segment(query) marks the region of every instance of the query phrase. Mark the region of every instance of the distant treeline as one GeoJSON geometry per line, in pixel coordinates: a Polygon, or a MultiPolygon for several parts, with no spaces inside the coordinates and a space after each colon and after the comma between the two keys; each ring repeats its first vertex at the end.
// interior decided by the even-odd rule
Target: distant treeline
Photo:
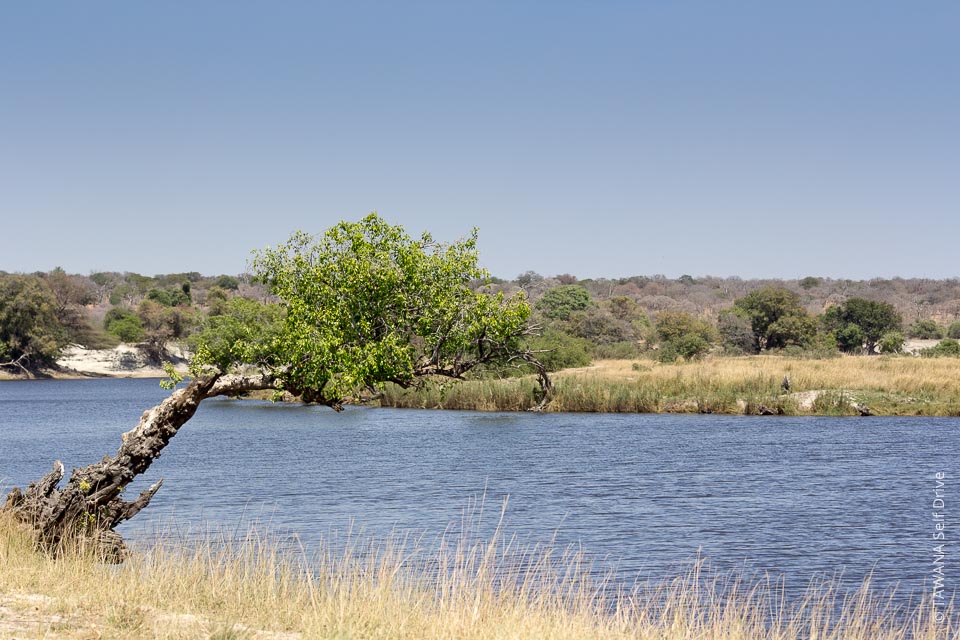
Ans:
{"type": "MultiPolygon", "coordinates": [[[[528,271],[509,281],[497,278],[473,286],[509,293],[523,289],[534,308],[534,320],[542,329],[542,335],[531,342],[551,369],[585,365],[597,357],[633,358],[651,354],[660,360],[689,359],[720,351],[729,354],[773,351],[823,356],[841,352],[865,353],[900,352],[906,338],[950,338],[925,355],[960,355],[960,346],[951,339],[960,338],[960,279],[878,279],[859,281],[812,277],[793,280],[745,280],[738,278],[641,276],[613,279],[581,279],[569,274],[546,277],[528,271]]],[[[170,341],[184,341],[218,323],[210,320],[242,311],[232,300],[244,301],[242,315],[250,317],[250,303],[265,305],[273,302],[265,288],[246,274],[207,276],[192,272],[147,276],[135,273],[99,272],[87,275],[69,274],[60,269],[29,274],[0,273],[0,367],[33,369],[52,365],[65,345],[77,344],[90,348],[110,348],[122,342],[137,345],[155,359],[163,359],[170,341]]]]}

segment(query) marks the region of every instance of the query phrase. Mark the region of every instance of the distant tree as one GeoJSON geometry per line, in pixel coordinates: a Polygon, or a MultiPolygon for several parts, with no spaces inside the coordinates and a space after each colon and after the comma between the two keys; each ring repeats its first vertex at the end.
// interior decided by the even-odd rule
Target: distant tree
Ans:
{"type": "Polygon", "coordinates": [[[72,342],[76,342],[78,337],[87,327],[83,306],[94,301],[93,282],[81,276],[69,275],[62,268],[58,267],[42,276],[46,283],[56,302],[55,311],[58,322],[67,334],[67,339],[72,342]]]}
{"type": "Polygon", "coordinates": [[[565,274],[560,274],[555,277],[558,282],[563,285],[569,285],[576,284],[578,281],[577,277],[573,275],[568,273],[563,273],[565,274]]]}
{"type": "Polygon", "coordinates": [[[799,285],[805,290],[809,290],[819,286],[822,284],[822,279],[818,277],[808,276],[803,278],[799,281],[799,285]]]}
{"type": "Polygon", "coordinates": [[[229,298],[226,291],[218,286],[213,286],[208,290],[206,302],[208,307],[208,315],[213,316],[226,314],[228,306],[227,302],[229,298]]]}
{"type": "Polygon", "coordinates": [[[596,345],[601,345],[634,340],[634,333],[630,323],[618,320],[608,313],[596,307],[592,307],[584,311],[579,311],[571,313],[566,324],[572,334],[583,338],[596,345]]]}
{"type": "Polygon", "coordinates": [[[907,334],[910,338],[919,339],[940,339],[944,337],[944,331],[942,327],[932,319],[927,318],[915,321],[907,330],[907,334]]]}
{"type": "Polygon", "coordinates": [[[874,353],[883,335],[901,330],[902,320],[900,315],[890,303],[859,298],[851,298],[842,304],[832,307],[823,315],[822,322],[825,329],[834,333],[838,346],[842,351],[851,352],[864,351],[869,354],[874,353]]]}
{"type": "Polygon", "coordinates": [[[947,337],[954,339],[960,339],[960,322],[954,322],[948,327],[947,332],[947,337]]]}
{"type": "Polygon", "coordinates": [[[792,345],[801,344],[803,339],[812,339],[816,332],[816,325],[806,312],[797,294],[787,289],[775,287],[767,287],[751,292],[746,296],[735,301],[734,306],[745,318],[749,319],[754,336],[756,350],[780,348],[792,345]]]}
{"type": "Polygon", "coordinates": [[[543,276],[534,271],[527,271],[517,276],[516,281],[521,288],[525,288],[532,284],[543,280],[543,276]]]}
{"type": "Polygon", "coordinates": [[[696,281],[691,275],[686,274],[679,276],[678,281],[679,283],[688,286],[696,285],[696,281]]]}
{"type": "Polygon", "coordinates": [[[44,280],[36,276],[2,274],[0,278],[0,366],[10,368],[15,367],[25,371],[33,371],[44,366],[53,365],[66,341],[66,334],[57,317],[57,301],[44,280]]]}
{"type": "Polygon", "coordinates": [[[717,327],[721,343],[728,352],[749,354],[757,352],[757,345],[750,321],[741,311],[734,309],[725,309],[718,315],[717,327]]]}
{"type": "Polygon", "coordinates": [[[138,315],[131,310],[123,307],[113,307],[104,315],[104,329],[109,333],[115,336],[126,343],[137,343],[144,339],[145,334],[143,323],[138,315]]]}
{"type": "Polygon", "coordinates": [[[609,307],[611,315],[619,320],[631,322],[639,319],[642,315],[638,305],[634,299],[628,296],[618,295],[610,298],[609,303],[609,307]]]}
{"type": "Polygon", "coordinates": [[[817,334],[817,321],[804,312],[803,314],[785,315],[769,326],[766,333],[766,348],[806,347],[812,344],[817,334]]]}
{"type": "Polygon", "coordinates": [[[591,306],[590,294],[580,285],[562,285],[548,290],[543,295],[537,302],[535,306],[547,318],[555,320],[568,320],[573,312],[584,310],[591,306]]]}
{"type": "Polygon", "coordinates": [[[683,312],[664,312],[659,315],[655,326],[657,335],[661,342],[661,350],[667,354],[673,353],[689,360],[703,355],[707,353],[717,338],[716,330],[708,323],[698,319],[691,315],[683,312]]]}
{"type": "Polygon", "coordinates": [[[187,288],[186,292],[183,288],[178,289],[170,288],[153,288],[148,291],[146,296],[147,300],[155,302],[166,307],[172,307],[190,305],[191,301],[188,282],[183,285],[187,288]]]}
{"type": "Polygon", "coordinates": [[[591,362],[589,352],[591,345],[588,341],[554,328],[546,328],[540,336],[531,337],[527,342],[527,346],[537,357],[548,372],[555,372],[563,369],[588,366],[591,362]]]}
{"type": "Polygon", "coordinates": [[[240,282],[236,277],[225,275],[220,275],[215,282],[215,286],[228,291],[236,291],[239,287],[240,282]]]}

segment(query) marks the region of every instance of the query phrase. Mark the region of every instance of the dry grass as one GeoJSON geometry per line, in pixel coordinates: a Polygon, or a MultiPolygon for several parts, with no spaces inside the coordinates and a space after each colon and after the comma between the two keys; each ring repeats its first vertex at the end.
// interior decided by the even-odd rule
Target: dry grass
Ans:
{"type": "Polygon", "coordinates": [[[70,549],[57,558],[35,553],[27,537],[7,520],[0,517],[0,637],[9,638],[438,638],[623,638],[673,640],[690,638],[791,640],[805,638],[824,640],[947,640],[959,637],[952,609],[940,608],[947,621],[936,623],[924,602],[911,611],[897,610],[870,592],[869,584],[845,597],[834,582],[812,587],[803,601],[786,607],[776,584],[709,578],[697,569],[665,585],[612,593],[608,584],[591,578],[590,568],[579,553],[559,553],[550,547],[522,548],[499,532],[486,543],[464,536],[438,546],[398,539],[384,544],[352,542],[307,561],[302,554],[284,554],[277,545],[252,536],[241,545],[213,543],[159,545],[118,567],[101,564],[81,550],[70,549]]]}
{"type": "MultiPolygon", "coordinates": [[[[960,360],[951,358],[925,359],[910,357],[865,357],[847,356],[820,360],[770,356],[714,357],[693,363],[665,364],[648,361],[607,360],[586,368],[566,370],[555,374],[555,397],[548,410],[592,412],[666,412],[751,414],[766,411],[787,414],[854,415],[856,404],[867,405],[876,415],[960,415],[960,360]],[[790,393],[784,392],[781,386],[784,376],[790,377],[790,393]]],[[[531,379],[481,380],[416,392],[388,388],[382,402],[383,406],[513,411],[531,407],[535,384],[531,379]]]]}

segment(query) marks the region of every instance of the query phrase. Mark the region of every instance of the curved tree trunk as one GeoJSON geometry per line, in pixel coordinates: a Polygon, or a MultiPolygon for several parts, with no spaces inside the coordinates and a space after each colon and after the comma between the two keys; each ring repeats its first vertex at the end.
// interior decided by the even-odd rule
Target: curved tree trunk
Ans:
{"type": "Polygon", "coordinates": [[[144,413],[136,427],[122,436],[122,442],[115,456],[106,456],[99,462],[72,471],[69,480],[62,489],[59,485],[64,476],[64,465],[57,460],[48,474],[22,491],[15,487],[7,496],[3,510],[10,512],[20,522],[33,529],[39,546],[50,551],[58,551],[63,543],[78,536],[95,544],[103,559],[120,562],[127,554],[123,538],[113,530],[120,523],[131,518],[146,507],[164,481],[160,479],[130,502],[121,497],[126,486],[138,476],[145,472],[183,425],[193,416],[202,400],[221,395],[276,388],[276,379],[269,374],[251,375],[224,375],[215,373],[197,377],[185,387],[174,392],[160,404],[144,413]]]}

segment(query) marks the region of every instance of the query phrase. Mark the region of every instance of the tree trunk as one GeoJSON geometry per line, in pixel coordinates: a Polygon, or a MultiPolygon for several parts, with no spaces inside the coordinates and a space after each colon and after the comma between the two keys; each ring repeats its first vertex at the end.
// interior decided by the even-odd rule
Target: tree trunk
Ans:
{"type": "Polygon", "coordinates": [[[30,484],[24,492],[15,487],[7,496],[3,510],[12,513],[16,520],[33,529],[39,546],[47,551],[58,552],[64,544],[77,539],[94,544],[98,554],[106,561],[121,562],[128,553],[123,538],[113,530],[120,523],[131,518],[146,507],[164,480],[159,480],[133,500],[127,501],[120,497],[126,486],[138,476],[143,474],[184,424],[193,416],[202,400],[219,395],[276,388],[276,379],[270,374],[246,375],[225,375],[214,373],[197,377],[185,387],[174,392],[160,404],[144,413],[136,427],[122,436],[122,442],[115,456],[105,457],[99,462],[73,470],[67,483],[62,489],[58,487],[64,476],[64,465],[58,460],[51,471],[38,481],[30,484]]]}

